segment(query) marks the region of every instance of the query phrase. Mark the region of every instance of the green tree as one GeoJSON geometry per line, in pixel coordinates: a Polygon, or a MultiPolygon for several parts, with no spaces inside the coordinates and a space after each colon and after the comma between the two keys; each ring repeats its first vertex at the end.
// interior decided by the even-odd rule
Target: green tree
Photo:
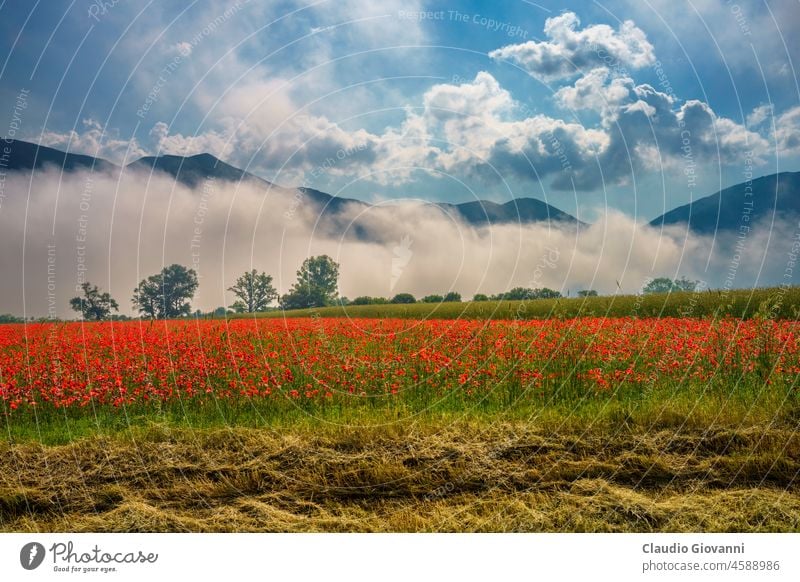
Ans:
{"type": "Polygon", "coordinates": [[[444,297],[441,295],[431,294],[433,295],[428,295],[422,298],[421,301],[425,303],[439,303],[443,301],[444,297]]]}
{"type": "Polygon", "coordinates": [[[272,302],[278,298],[278,294],[272,283],[272,277],[264,272],[260,273],[253,269],[252,271],[246,272],[238,278],[233,286],[228,289],[237,297],[237,301],[232,305],[232,309],[238,313],[251,313],[265,311],[272,302]]]}
{"type": "Polygon", "coordinates": [[[462,301],[462,297],[460,293],[453,291],[451,291],[446,294],[443,299],[444,302],[460,302],[462,301]]]}
{"type": "Polygon", "coordinates": [[[677,291],[685,291],[692,292],[696,290],[700,282],[695,280],[688,280],[684,275],[680,279],[673,280],[673,289],[677,291]]]}
{"type": "Polygon", "coordinates": [[[478,302],[489,301],[489,297],[485,294],[475,294],[472,300],[474,302],[478,302]]]}
{"type": "Polygon", "coordinates": [[[699,283],[698,281],[689,280],[684,277],[675,280],[665,277],[659,277],[649,281],[642,291],[644,294],[663,293],[670,293],[676,291],[695,291],[699,283]]]}
{"type": "Polygon", "coordinates": [[[289,292],[281,298],[281,306],[285,309],[294,309],[314,307],[320,307],[334,303],[338,295],[339,264],[327,255],[321,255],[306,259],[297,273],[298,279],[289,292]]]}
{"type": "Polygon", "coordinates": [[[501,298],[507,300],[529,300],[535,298],[535,293],[533,289],[526,288],[522,287],[516,287],[505,293],[501,294],[501,298]]]}
{"type": "Polygon", "coordinates": [[[664,277],[659,277],[651,280],[643,287],[642,291],[644,294],[661,293],[670,293],[673,289],[673,283],[672,279],[664,277]]]}
{"type": "Polygon", "coordinates": [[[588,290],[579,290],[577,293],[578,297],[593,297],[598,296],[598,292],[595,290],[590,290],[592,289],[588,290]]]}
{"type": "Polygon", "coordinates": [[[382,304],[386,304],[390,302],[385,298],[381,297],[359,296],[352,300],[351,305],[363,305],[382,304]]]}
{"type": "Polygon", "coordinates": [[[24,318],[19,317],[12,314],[0,314],[0,323],[21,323],[25,321],[24,318]]]}
{"type": "Polygon", "coordinates": [[[391,303],[396,304],[409,304],[416,303],[416,299],[412,294],[408,293],[400,293],[391,298],[391,303]]]}
{"type": "Polygon", "coordinates": [[[116,301],[112,298],[108,292],[101,293],[98,287],[88,282],[81,283],[82,296],[70,299],[70,305],[73,310],[80,313],[85,320],[94,321],[106,320],[110,315],[112,310],[118,311],[119,307],[116,301]]]}
{"type": "Polygon", "coordinates": [[[159,273],[141,281],[139,285],[134,291],[132,302],[135,307],[144,317],[162,319],[179,317],[191,314],[190,302],[199,284],[196,272],[181,265],[173,264],[165,268],[159,273]]]}
{"type": "Polygon", "coordinates": [[[545,288],[538,288],[533,290],[533,298],[538,299],[550,299],[563,297],[560,292],[549,288],[543,287],[545,288]]]}

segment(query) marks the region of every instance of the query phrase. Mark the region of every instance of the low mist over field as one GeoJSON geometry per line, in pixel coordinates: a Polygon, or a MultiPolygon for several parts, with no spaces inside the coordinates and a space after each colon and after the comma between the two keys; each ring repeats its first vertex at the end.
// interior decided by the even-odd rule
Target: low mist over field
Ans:
{"type": "Polygon", "coordinates": [[[742,236],[730,232],[713,237],[689,233],[682,227],[655,228],[641,224],[617,211],[607,210],[590,226],[553,222],[471,226],[440,207],[414,200],[346,206],[334,216],[323,216],[302,191],[277,188],[250,181],[238,183],[209,178],[190,188],[166,175],[127,168],[121,173],[85,172],[63,173],[57,169],[7,175],[1,220],[3,277],[0,283],[0,311],[33,316],[74,316],[67,303],[85,279],[108,290],[119,301],[122,313],[132,313],[130,299],[137,282],[168,264],[178,263],[197,270],[201,284],[192,306],[206,311],[234,301],[227,289],[244,270],[255,268],[273,275],[277,289],[284,293],[295,280],[296,270],[307,256],[325,253],[341,264],[340,294],[351,298],[361,295],[389,296],[406,291],[418,296],[454,290],[469,298],[476,293],[497,293],[516,286],[553,288],[574,295],[578,289],[595,289],[603,293],[637,293],[648,277],[681,275],[702,281],[710,288],[729,288],[792,282],[791,248],[799,227],[788,220],[763,225],[742,236]]]}

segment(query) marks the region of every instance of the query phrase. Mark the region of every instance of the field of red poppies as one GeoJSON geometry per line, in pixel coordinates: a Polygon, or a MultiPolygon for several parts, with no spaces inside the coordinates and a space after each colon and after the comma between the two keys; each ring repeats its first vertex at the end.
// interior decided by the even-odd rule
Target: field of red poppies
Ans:
{"type": "Polygon", "coordinates": [[[750,319],[590,318],[527,321],[310,318],[59,323],[0,326],[0,426],[7,436],[0,441],[0,531],[798,531],[800,454],[798,375],[800,368],[800,323],[759,317],[750,319]]]}
{"type": "Polygon", "coordinates": [[[721,391],[727,394],[778,390],[788,398],[796,396],[796,382],[800,368],[800,323],[757,319],[746,320],[599,318],[529,321],[306,319],[216,320],[0,325],[0,399],[3,413],[13,418],[31,410],[159,407],[172,404],[195,407],[250,404],[320,408],[328,406],[391,406],[401,403],[417,406],[500,406],[598,398],[633,398],[656,391],[691,389],[699,395],[721,391]]]}

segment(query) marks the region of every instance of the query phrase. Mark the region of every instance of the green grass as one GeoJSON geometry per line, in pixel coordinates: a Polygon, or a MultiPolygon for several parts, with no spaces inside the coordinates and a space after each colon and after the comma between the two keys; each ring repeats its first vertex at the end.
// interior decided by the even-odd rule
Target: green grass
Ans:
{"type": "Polygon", "coordinates": [[[449,303],[390,304],[349,306],[336,306],[286,311],[277,310],[254,314],[239,314],[228,317],[240,318],[265,317],[322,317],[436,319],[496,319],[501,320],[588,317],[720,317],[749,318],[760,312],[775,318],[796,320],[800,315],[800,286],[725,291],[711,290],[665,294],[603,296],[582,298],[541,299],[525,301],[500,301],[449,303]]]}
{"type": "Polygon", "coordinates": [[[145,404],[118,409],[106,406],[96,410],[43,408],[37,411],[19,411],[2,421],[3,440],[13,443],[39,443],[45,445],[59,445],[89,437],[104,436],[131,438],[154,427],[191,430],[238,428],[264,428],[278,431],[327,430],[345,427],[431,426],[463,421],[487,424],[502,422],[523,422],[544,430],[616,429],[621,427],[645,431],[686,428],[766,426],[790,428],[800,423],[800,396],[794,384],[777,383],[760,389],[739,386],[734,390],[688,383],[680,386],[621,391],[609,394],[586,393],[573,397],[537,399],[510,393],[507,386],[501,386],[486,398],[469,398],[457,391],[436,401],[414,396],[357,399],[353,402],[340,401],[333,404],[301,401],[301,406],[290,400],[221,400],[214,404],[199,405],[196,401],[155,406],[145,404]]]}

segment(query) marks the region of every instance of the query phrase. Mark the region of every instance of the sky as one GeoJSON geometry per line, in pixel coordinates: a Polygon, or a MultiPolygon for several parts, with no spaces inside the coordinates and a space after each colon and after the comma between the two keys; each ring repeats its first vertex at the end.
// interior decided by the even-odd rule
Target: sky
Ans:
{"type": "Polygon", "coordinates": [[[536,196],[586,221],[613,210],[641,223],[677,206],[744,180],[752,165],[755,176],[800,169],[800,88],[796,68],[800,54],[800,3],[796,0],[660,0],[565,3],[543,1],[459,2],[333,0],[312,2],[200,1],[176,3],[115,0],[4,0],[0,4],[0,132],[16,137],[125,164],[145,155],[211,153],[230,163],[285,186],[310,186],[339,196],[375,202],[412,199],[454,202],[536,196]],[[24,112],[14,122],[14,106],[21,91],[26,95],[24,112]]]}

